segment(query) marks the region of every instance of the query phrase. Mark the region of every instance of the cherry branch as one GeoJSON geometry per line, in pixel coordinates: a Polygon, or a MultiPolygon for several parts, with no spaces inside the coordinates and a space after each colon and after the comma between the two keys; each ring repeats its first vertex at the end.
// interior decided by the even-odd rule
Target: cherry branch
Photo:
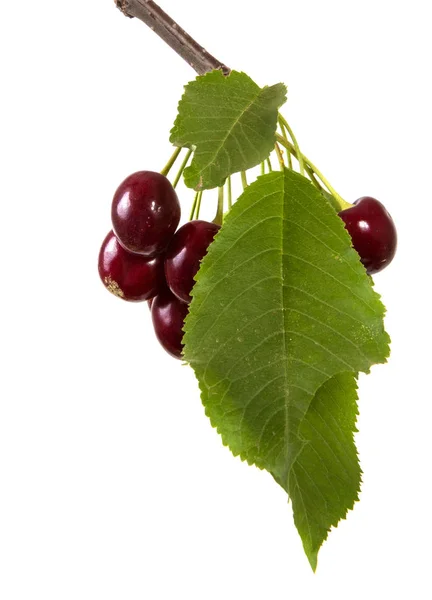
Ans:
{"type": "Polygon", "coordinates": [[[229,74],[230,69],[210,54],[200,45],[166,13],[152,0],[115,0],[116,6],[127,16],[131,18],[135,17],[142,21],[162,39],[200,75],[215,69],[221,69],[225,75],[229,74]]]}

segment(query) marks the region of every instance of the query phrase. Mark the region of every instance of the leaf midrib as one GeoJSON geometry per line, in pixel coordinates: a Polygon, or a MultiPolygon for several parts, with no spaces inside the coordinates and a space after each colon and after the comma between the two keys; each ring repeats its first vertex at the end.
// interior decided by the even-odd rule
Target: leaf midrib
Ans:
{"type": "Polygon", "coordinates": [[[280,275],[282,283],[281,288],[281,304],[282,308],[281,312],[282,318],[283,342],[285,353],[285,362],[283,360],[285,381],[285,387],[286,391],[284,404],[285,412],[284,442],[285,462],[288,462],[288,450],[289,446],[288,442],[289,436],[289,422],[288,407],[289,397],[288,374],[288,342],[286,332],[285,295],[285,278],[284,274],[285,270],[285,265],[284,263],[286,255],[285,248],[284,224],[286,216],[285,195],[285,177],[283,174],[282,179],[282,213],[280,223],[281,221],[281,254],[280,267],[281,271],[280,275]]]}
{"type": "Polygon", "coordinates": [[[213,159],[208,161],[205,165],[200,167],[200,172],[202,172],[210,166],[214,164],[217,156],[219,155],[223,148],[227,140],[230,136],[242,117],[248,112],[259,97],[263,91],[262,89],[258,89],[257,93],[247,106],[235,120],[230,128],[224,138],[223,137],[219,146],[213,155],[213,159]]]}

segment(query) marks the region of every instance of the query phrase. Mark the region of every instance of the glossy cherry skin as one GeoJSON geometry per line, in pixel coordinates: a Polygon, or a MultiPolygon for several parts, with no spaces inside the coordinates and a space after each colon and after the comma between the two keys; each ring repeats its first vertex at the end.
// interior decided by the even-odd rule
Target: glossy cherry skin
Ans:
{"type": "Polygon", "coordinates": [[[182,340],[184,334],[182,330],[184,322],[188,312],[188,305],[179,300],[168,288],[166,288],[152,300],[151,313],[153,325],[157,338],[165,350],[172,356],[181,359],[183,347],[182,340]]]}
{"type": "Polygon", "coordinates": [[[98,264],[99,274],[104,285],[110,292],[126,301],[143,301],[153,297],[165,286],[163,260],[163,256],[147,257],[128,252],[121,246],[114,233],[110,231],[106,237],[100,249],[98,264]]]}
{"type": "Polygon", "coordinates": [[[195,220],[187,223],[180,228],[176,233],[169,244],[165,257],[165,274],[166,280],[172,292],[181,300],[187,303],[191,301],[191,291],[195,283],[194,278],[199,269],[201,261],[206,254],[209,246],[220,227],[213,223],[201,220],[195,220]]]}
{"type": "Polygon", "coordinates": [[[161,252],[165,249],[172,237],[178,225],[180,218],[180,206],[178,198],[174,189],[166,177],[157,172],[145,171],[140,171],[129,176],[121,183],[114,195],[111,214],[113,229],[120,242],[126,250],[148,256],[152,256],[161,252]]]}
{"type": "Polygon", "coordinates": [[[384,269],[393,260],[397,246],[397,234],[395,225],[392,218],[383,205],[376,199],[367,196],[357,199],[352,208],[345,209],[339,213],[352,240],[353,247],[357,251],[364,266],[369,274],[374,274],[384,269]]]}

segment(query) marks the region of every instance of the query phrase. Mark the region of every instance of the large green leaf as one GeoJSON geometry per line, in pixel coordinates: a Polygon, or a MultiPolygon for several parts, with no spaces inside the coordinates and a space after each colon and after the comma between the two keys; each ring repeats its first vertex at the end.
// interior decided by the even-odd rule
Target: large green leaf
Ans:
{"type": "Polygon", "coordinates": [[[187,85],[183,96],[179,103],[178,114],[172,130],[170,140],[175,145],[195,148],[192,164],[185,171],[184,175],[186,186],[197,189],[208,189],[221,186],[229,175],[255,166],[267,158],[274,147],[278,108],[286,101],[286,87],[282,84],[261,88],[244,73],[232,71],[228,77],[218,70],[198,77],[187,85]]]}
{"type": "Polygon", "coordinates": [[[264,175],[246,189],[227,217],[201,266],[185,326],[185,358],[195,370],[208,416],[234,454],[269,471],[292,498],[295,520],[311,564],[315,569],[317,552],[330,527],[346,514],[357,496],[359,484],[359,469],[352,439],[355,417],[355,376],[360,371],[367,372],[374,363],[385,362],[388,352],[388,337],[383,328],[384,309],[337,214],[326,199],[303,177],[289,170],[264,175]],[[339,479],[344,485],[343,495],[332,484],[339,479]]]}

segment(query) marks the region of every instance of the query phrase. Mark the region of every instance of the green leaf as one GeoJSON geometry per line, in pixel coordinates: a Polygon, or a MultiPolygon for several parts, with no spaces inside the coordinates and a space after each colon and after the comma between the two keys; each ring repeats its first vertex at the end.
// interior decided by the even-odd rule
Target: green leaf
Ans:
{"type": "Polygon", "coordinates": [[[334,196],[324,189],[320,191],[338,213],[341,209],[340,205],[338,202],[334,197],[334,196]]]}
{"type": "Polygon", "coordinates": [[[291,495],[296,526],[302,539],[304,548],[313,570],[316,569],[318,551],[322,543],[327,537],[329,525],[336,526],[340,518],[345,517],[347,510],[352,508],[359,495],[361,472],[353,436],[358,411],[355,375],[343,373],[330,379],[321,386],[311,402],[299,430],[299,437],[302,441],[302,445],[291,467],[287,490],[291,495]]]}
{"type": "Polygon", "coordinates": [[[286,87],[282,84],[261,88],[244,73],[232,71],[229,76],[224,76],[220,69],[198,77],[187,85],[183,96],[179,103],[178,114],[171,133],[170,141],[177,146],[195,147],[195,151],[191,165],[184,172],[185,183],[189,187],[199,190],[222,186],[228,176],[234,173],[254,167],[267,158],[274,148],[278,109],[286,100],[286,87]]]}
{"type": "Polygon", "coordinates": [[[389,339],[383,328],[384,309],[340,219],[325,197],[304,177],[286,169],[261,177],[245,191],[230,212],[201,265],[185,325],[185,360],[191,364],[198,378],[206,413],[234,454],[270,472],[293,499],[294,518],[312,566],[316,567],[316,554],[329,529],[350,509],[358,493],[359,469],[351,437],[355,419],[354,380],[358,372],[368,372],[372,364],[386,361],[389,339]],[[340,479],[346,488],[342,495],[331,484],[340,479]],[[318,428],[317,423],[322,416],[326,421],[318,428]],[[341,463],[347,472],[342,474],[341,463]]]}

